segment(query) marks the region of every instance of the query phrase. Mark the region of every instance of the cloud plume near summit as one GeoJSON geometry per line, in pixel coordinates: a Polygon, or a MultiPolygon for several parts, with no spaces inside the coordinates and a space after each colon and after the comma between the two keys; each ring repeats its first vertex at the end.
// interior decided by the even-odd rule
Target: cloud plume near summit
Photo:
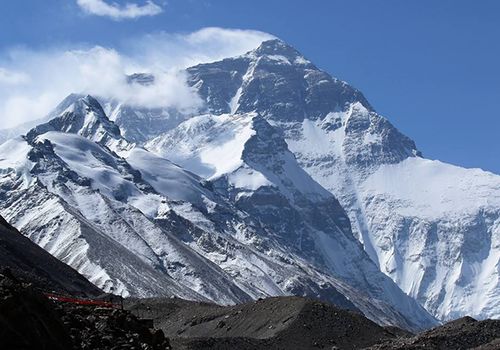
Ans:
{"type": "Polygon", "coordinates": [[[257,31],[216,28],[205,28],[192,33],[169,33],[163,32],[145,35],[125,42],[119,47],[109,47],[82,45],[72,45],[68,47],[55,47],[44,50],[35,50],[28,48],[12,48],[0,54],[0,129],[10,128],[22,123],[43,117],[62,99],[70,93],[86,93],[109,98],[115,98],[133,105],[153,107],[174,107],[186,111],[200,107],[201,101],[194,91],[187,86],[182,69],[199,63],[215,61],[226,57],[240,55],[255,48],[263,41],[273,38],[272,35],[257,31]],[[153,73],[156,78],[155,84],[148,86],[127,83],[126,75],[135,73],[153,73]]]}

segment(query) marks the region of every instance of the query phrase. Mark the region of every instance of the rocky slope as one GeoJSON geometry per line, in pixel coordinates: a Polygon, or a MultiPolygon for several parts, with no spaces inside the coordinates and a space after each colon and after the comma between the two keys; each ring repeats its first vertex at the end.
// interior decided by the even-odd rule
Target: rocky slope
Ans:
{"type": "Polygon", "coordinates": [[[37,289],[47,292],[57,292],[67,294],[91,296],[97,296],[103,293],[76,271],[58,260],[24,236],[11,226],[0,216],[0,271],[6,271],[15,278],[19,278],[23,280],[30,281],[37,289]]]}
{"type": "Polygon", "coordinates": [[[492,350],[498,349],[500,345],[500,320],[490,320],[478,321],[469,317],[463,317],[436,328],[419,334],[413,337],[404,337],[379,344],[369,348],[375,350],[390,350],[403,349],[407,350],[428,349],[463,349],[492,350]]]}
{"type": "Polygon", "coordinates": [[[297,297],[278,297],[225,307],[213,304],[188,301],[175,298],[135,299],[126,300],[126,310],[92,305],[84,306],[50,300],[24,280],[14,279],[0,273],[0,342],[4,350],[59,349],[98,349],[102,350],[127,349],[164,350],[209,349],[246,349],[250,350],[267,349],[388,349],[475,349],[490,350],[497,349],[500,339],[500,322],[495,320],[477,321],[471,318],[464,318],[414,336],[394,327],[383,328],[356,312],[340,309],[330,304],[297,297]]]}
{"type": "Polygon", "coordinates": [[[358,349],[397,338],[394,333],[370,321],[358,313],[337,308],[332,305],[296,297],[276,297],[230,307],[222,307],[212,304],[194,303],[176,299],[170,300],[152,299],[128,301],[126,307],[134,314],[140,317],[152,318],[156,327],[162,330],[170,340],[173,348],[201,349],[205,348],[224,349],[236,348],[241,349],[330,349],[335,347],[339,349],[358,349]]]}
{"type": "MultiPolygon", "coordinates": [[[[29,279],[21,282],[0,274],[0,343],[3,350],[66,350],[93,349],[97,350],[120,349],[171,350],[168,340],[161,331],[155,331],[147,327],[137,318],[128,312],[122,310],[92,306],[80,306],[69,303],[57,303],[50,300],[26,283],[29,279]]],[[[72,281],[67,279],[66,284],[72,281]]],[[[60,278],[65,279],[61,274],[60,278]]]]}
{"type": "Polygon", "coordinates": [[[354,312],[340,309],[328,304],[296,297],[282,297],[267,299],[230,307],[222,307],[211,304],[189,302],[177,299],[166,300],[162,299],[129,300],[125,307],[139,317],[152,318],[156,327],[164,331],[174,348],[189,349],[332,349],[354,349],[389,350],[404,349],[408,350],[437,349],[449,350],[454,349],[477,349],[490,350],[497,349],[500,342],[500,321],[496,320],[477,321],[469,317],[463,318],[415,335],[393,328],[383,328],[369,321],[361,315],[354,312]]]}

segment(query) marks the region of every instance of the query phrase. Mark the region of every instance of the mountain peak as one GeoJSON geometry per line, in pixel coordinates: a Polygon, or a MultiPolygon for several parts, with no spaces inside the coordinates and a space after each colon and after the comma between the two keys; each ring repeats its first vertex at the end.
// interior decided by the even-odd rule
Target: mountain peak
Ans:
{"type": "Polygon", "coordinates": [[[335,78],[318,68],[293,47],[281,40],[275,39],[262,42],[260,46],[246,55],[207,64],[199,65],[188,69],[188,84],[197,90],[201,98],[205,100],[208,112],[215,114],[257,112],[266,119],[279,122],[302,121],[306,119],[323,119],[331,112],[348,111],[351,103],[360,102],[369,110],[373,109],[361,92],[344,82],[335,78]]]}
{"type": "Polygon", "coordinates": [[[72,112],[77,113],[82,115],[86,114],[90,112],[94,112],[96,118],[101,119],[107,119],[107,118],[103,109],[99,102],[91,95],[87,95],[78,99],[69,106],[63,113],[72,112]]]}
{"type": "Polygon", "coordinates": [[[280,54],[290,56],[295,56],[301,54],[294,48],[282,40],[280,39],[271,39],[273,40],[268,40],[261,43],[261,45],[254,52],[264,55],[280,54]]]}
{"type": "Polygon", "coordinates": [[[280,39],[273,39],[262,42],[258,48],[251,52],[254,56],[260,57],[265,56],[278,58],[281,57],[288,61],[289,63],[293,64],[308,65],[312,65],[310,61],[305,58],[300,52],[290,45],[280,39]]]}
{"type": "Polygon", "coordinates": [[[108,119],[99,101],[90,95],[86,95],[75,100],[59,115],[44,124],[39,125],[30,131],[27,136],[28,140],[33,140],[40,135],[50,131],[56,131],[68,133],[78,134],[82,136],[93,140],[97,142],[110,139],[121,139],[121,132],[118,126],[108,119]]]}

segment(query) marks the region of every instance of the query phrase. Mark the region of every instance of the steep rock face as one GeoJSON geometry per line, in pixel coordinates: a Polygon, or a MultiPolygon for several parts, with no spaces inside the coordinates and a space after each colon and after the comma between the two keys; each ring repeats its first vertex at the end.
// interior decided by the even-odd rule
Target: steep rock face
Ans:
{"type": "Polygon", "coordinates": [[[365,106],[370,106],[362,94],[345,83],[336,79],[321,71],[294,49],[280,40],[271,40],[263,43],[259,48],[240,57],[230,58],[219,62],[199,65],[188,69],[190,77],[189,84],[197,88],[200,94],[207,102],[208,111],[215,114],[240,112],[241,113],[256,112],[267,118],[293,120],[303,120],[306,116],[317,118],[331,111],[344,108],[351,102],[362,101],[365,106]]]}
{"type": "Polygon", "coordinates": [[[413,141],[402,134],[384,118],[378,115],[358,91],[318,69],[294,50],[279,40],[263,42],[261,47],[245,55],[188,69],[192,84],[206,101],[209,110],[214,113],[231,112],[257,112],[282,132],[289,147],[303,168],[319,183],[334,194],[348,213],[355,234],[363,244],[367,252],[382,270],[437,317],[445,320],[468,314],[481,318],[498,317],[500,291],[498,242],[500,234],[499,224],[500,196],[499,176],[478,170],[469,170],[422,158],[413,141]]]}
{"type": "Polygon", "coordinates": [[[382,166],[358,186],[368,212],[372,213],[370,225],[381,269],[393,278],[402,288],[415,297],[433,313],[445,319],[452,319],[469,314],[484,318],[499,318],[500,228],[500,177],[477,169],[465,169],[436,161],[417,158],[409,158],[399,164],[382,166]]]}

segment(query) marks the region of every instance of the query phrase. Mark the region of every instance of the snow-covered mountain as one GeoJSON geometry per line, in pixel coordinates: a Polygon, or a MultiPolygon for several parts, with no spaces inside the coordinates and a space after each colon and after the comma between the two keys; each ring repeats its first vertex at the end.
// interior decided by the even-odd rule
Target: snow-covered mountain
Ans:
{"type": "Polygon", "coordinates": [[[321,71],[295,50],[280,40],[266,41],[257,49],[245,55],[188,69],[191,85],[197,88],[206,102],[208,111],[215,114],[256,112],[281,131],[289,147],[305,171],[336,196],[349,215],[354,231],[370,256],[405,292],[414,297],[434,315],[444,320],[466,315],[482,318],[500,316],[500,244],[500,176],[476,169],[465,169],[422,158],[413,141],[401,133],[384,118],[377,114],[359,91],[321,71]]]}
{"type": "MultiPolygon", "coordinates": [[[[360,310],[375,321],[416,329],[433,324],[434,320],[401,290],[409,294],[435,316],[444,320],[464,315],[479,317],[499,317],[500,223],[500,176],[477,170],[464,169],[423,158],[414,143],[375,111],[359,91],[321,70],[281,40],[270,40],[245,55],[186,69],[187,82],[206,103],[197,114],[173,110],[130,106],[127,102],[72,95],[25,137],[13,139],[0,147],[0,213],[34,241],[106,290],[135,295],[173,294],[192,299],[230,303],[271,295],[297,294],[317,297],[360,310]]],[[[129,83],[156,84],[154,75],[136,74],[129,77],[129,83]]]]}
{"type": "MultiPolygon", "coordinates": [[[[240,149],[233,148],[232,158],[227,158],[216,176],[208,176],[204,179],[123,138],[120,129],[109,119],[97,99],[87,96],[77,99],[57,117],[32,129],[25,137],[18,137],[0,146],[2,176],[0,182],[1,213],[33,241],[76,269],[101,288],[125,295],[173,295],[196,300],[210,300],[226,304],[268,296],[299,294],[324,299],[346,307],[360,310],[376,321],[416,329],[433,325],[435,320],[376,268],[352,234],[347,216],[334,197],[301,169],[279,133],[261,117],[247,114],[231,122],[231,116],[202,116],[188,120],[176,128],[181,136],[186,127],[202,139],[207,135],[202,131],[215,132],[220,125],[218,142],[229,141],[231,131],[240,149]],[[271,159],[266,156],[279,148],[281,152],[271,159]],[[262,177],[269,178],[263,187],[259,181],[262,177]]],[[[222,160],[225,150],[213,155],[214,164],[222,160]]]]}

